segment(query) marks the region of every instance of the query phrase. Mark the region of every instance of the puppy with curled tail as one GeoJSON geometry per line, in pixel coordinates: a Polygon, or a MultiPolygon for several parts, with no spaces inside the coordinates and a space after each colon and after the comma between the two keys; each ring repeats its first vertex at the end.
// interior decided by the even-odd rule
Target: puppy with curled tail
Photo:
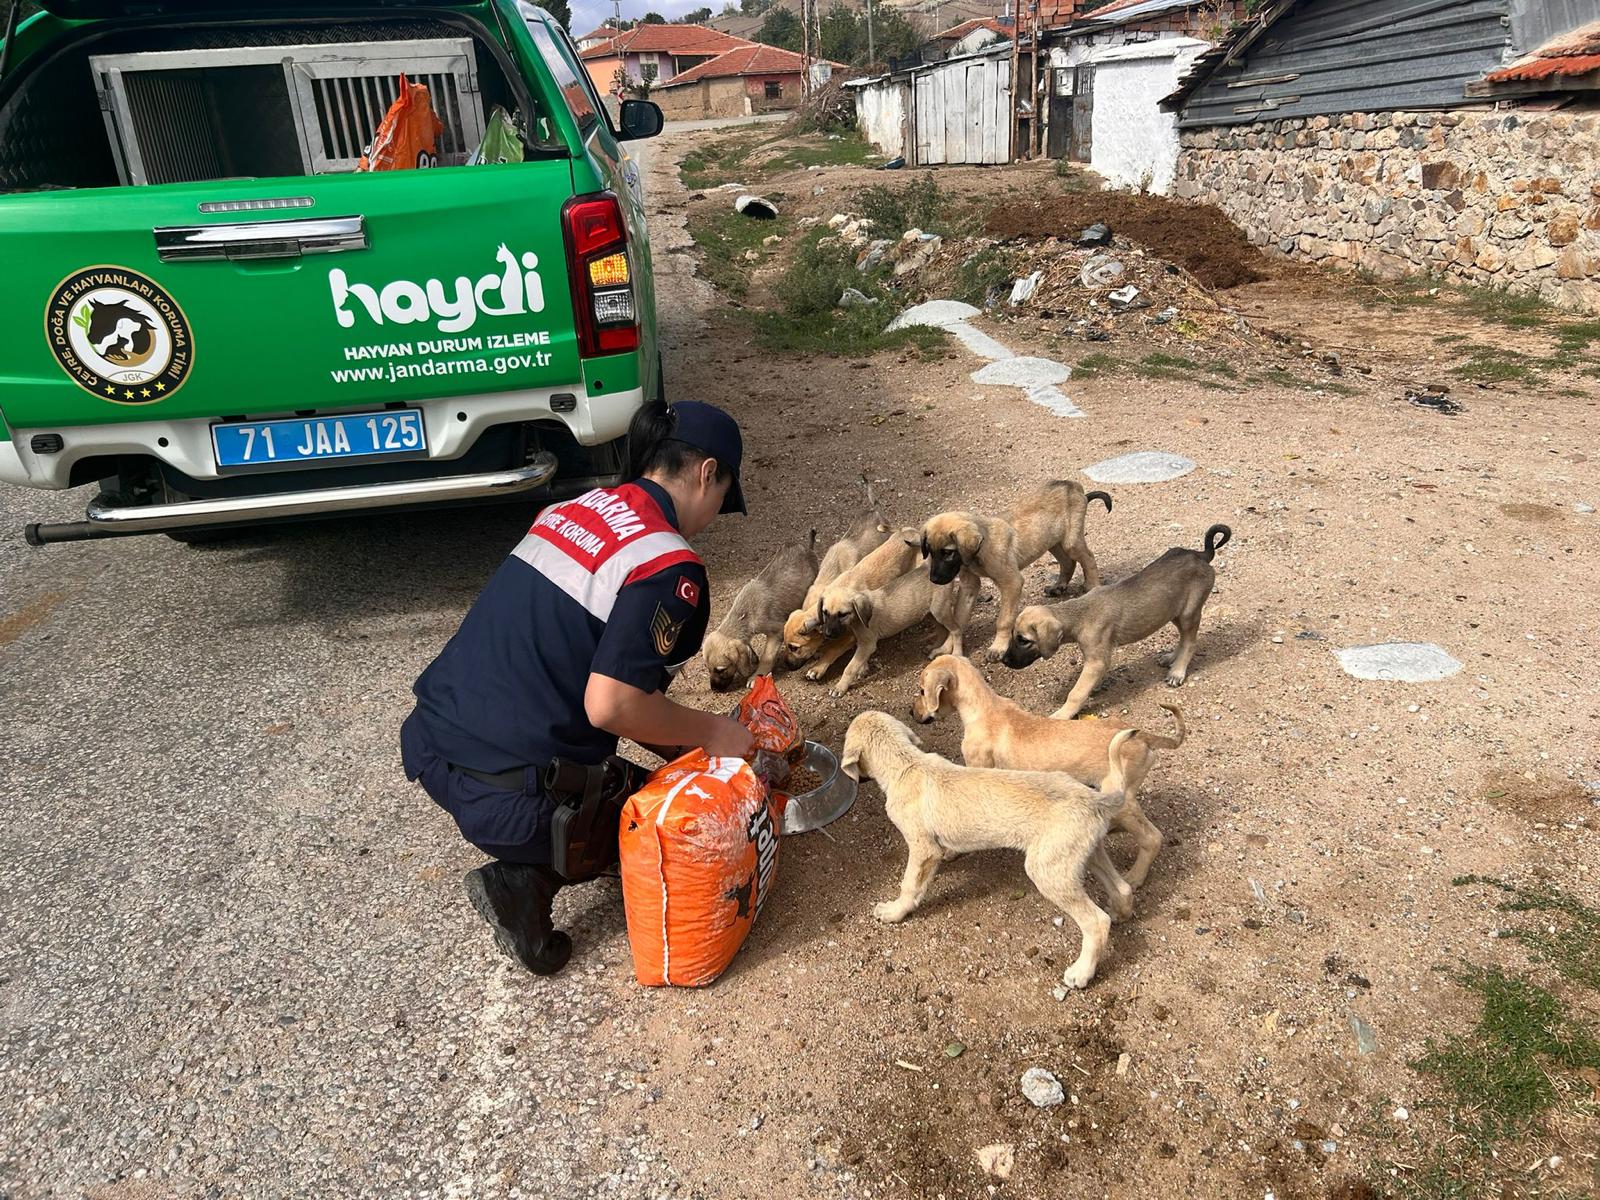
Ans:
{"type": "MultiPolygon", "coordinates": [[[[975,665],[964,658],[943,655],[922,671],[919,693],[912,706],[912,716],[924,725],[953,712],[963,722],[962,757],[966,765],[1017,770],[1066,772],[1080,783],[1105,790],[1109,787],[1107,753],[1117,734],[1132,727],[1118,720],[1068,721],[1033,714],[994,692],[975,665]]],[[[1141,729],[1123,744],[1121,762],[1123,803],[1112,822],[1133,836],[1139,846],[1136,859],[1124,878],[1135,890],[1143,884],[1164,840],[1160,829],[1151,822],[1140,805],[1139,794],[1155,758],[1154,751],[1176,749],[1184,744],[1187,729],[1179,706],[1162,702],[1178,727],[1174,738],[1141,729]]]]}
{"type": "Polygon", "coordinates": [[[1214,524],[1205,533],[1203,551],[1174,547],[1132,576],[1058,605],[1026,607],[1019,615],[1002,662],[1018,670],[1042,658],[1052,657],[1064,643],[1079,643],[1084,662],[1078,680],[1054,718],[1075,717],[1104,676],[1117,647],[1143,640],[1169,623],[1178,628],[1179,646],[1161,661],[1171,666],[1166,678],[1169,687],[1182,686],[1195,651],[1202,608],[1215,586],[1214,554],[1232,538],[1228,525],[1214,524]]]}
{"type": "Polygon", "coordinates": [[[1094,589],[1100,582],[1098,567],[1083,535],[1088,501],[1099,500],[1110,513],[1113,499],[1103,491],[1086,492],[1076,482],[1061,480],[1048,483],[1020,501],[1007,518],[987,517],[968,511],[944,512],[926,520],[915,543],[928,564],[930,578],[937,584],[948,584],[964,569],[994,581],[1001,597],[995,636],[988,653],[991,660],[998,660],[1007,648],[1021,602],[1023,587],[1022,571],[1048,551],[1058,563],[1058,579],[1046,589],[1047,596],[1066,595],[1076,567],[1082,566],[1086,589],[1094,589]]]}
{"type": "Polygon", "coordinates": [[[1087,869],[1102,881],[1118,917],[1131,913],[1131,890],[1117,873],[1101,844],[1109,822],[1123,803],[1122,747],[1136,731],[1120,730],[1108,748],[1104,790],[1091,789],[1063,774],[960,767],[921,748],[912,730],[885,712],[868,711],[853,719],[846,735],[840,767],[853,778],[876,780],[885,794],[887,815],[907,843],[908,858],[897,899],[875,906],[873,915],[887,923],[901,922],[920,905],[941,862],[950,855],[979,850],[1007,848],[1023,851],[1025,871],[1038,890],[1075,922],[1083,939],[1079,956],[1062,976],[1063,985],[1080,989],[1089,983],[1108,948],[1111,918],[1089,898],[1082,880],[1087,869]]]}

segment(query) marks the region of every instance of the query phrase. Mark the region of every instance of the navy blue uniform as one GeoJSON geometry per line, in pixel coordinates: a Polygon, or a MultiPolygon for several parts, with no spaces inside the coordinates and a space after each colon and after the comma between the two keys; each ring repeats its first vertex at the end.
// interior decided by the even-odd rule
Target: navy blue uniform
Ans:
{"type": "Polygon", "coordinates": [[[592,672],[649,692],[663,691],[679,667],[699,651],[711,602],[705,568],[679,532],[673,502],[657,483],[641,480],[612,489],[599,489],[545,510],[489,582],[449,643],[415,683],[416,709],[401,728],[404,770],[454,817],[464,838],[492,856],[517,862],[549,863],[552,802],[542,791],[539,775],[554,757],[592,766],[615,752],[618,738],[589,724],[583,697],[592,672]],[[524,772],[521,786],[480,780],[461,768],[481,773],[524,772]]]}

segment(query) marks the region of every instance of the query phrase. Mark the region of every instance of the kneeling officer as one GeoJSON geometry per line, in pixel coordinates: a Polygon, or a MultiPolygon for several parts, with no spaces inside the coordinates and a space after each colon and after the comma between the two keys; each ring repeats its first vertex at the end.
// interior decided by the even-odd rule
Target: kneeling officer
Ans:
{"type": "Polygon", "coordinates": [[[746,511],[739,480],[743,438],[734,419],[707,403],[656,403],[636,413],[627,436],[631,483],[593,491],[545,510],[488,583],[453,638],[415,683],[416,707],[400,729],[404,770],[455,820],[463,837],[494,860],[463,878],[468,898],[489,924],[499,947],[537,974],[553,974],[570,958],[571,940],[551,922],[555,891],[614,864],[620,806],[643,779],[643,770],[614,755],[620,736],[667,756],[695,745],[714,755],[747,757],[752,735],[734,719],[683,707],[664,696],[672,675],[700,649],[711,607],[706,569],[688,542],[720,513],[746,511]]]}

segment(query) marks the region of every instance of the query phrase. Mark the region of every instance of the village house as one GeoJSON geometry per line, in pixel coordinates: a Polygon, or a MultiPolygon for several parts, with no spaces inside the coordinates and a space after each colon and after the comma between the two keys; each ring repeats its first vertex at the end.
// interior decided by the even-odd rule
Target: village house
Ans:
{"type": "Polygon", "coordinates": [[[1277,0],[1204,55],[1165,104],[1177,114],[1182,144],[1174,193],[1221,207],[1255,243],[1304,260],[1392,274],[1423,271],[1544,298],[1575,310],[1600,313],[1600,23],[1600,0],[1478,0],[1420,6],[1396,0],[1277,0]]]}
{"type": "Polygon", "coordinates": [[[1009,40],[1011,27],[998,18],[988,17],[970,19],[934,34],[923,47],[921,52],[924,63],[966,55],[998,41],[1009,40]]]}
{"type": "Polygon", "coordinates": [[[620,67],[631,81],[638,83],[644,79],[648,68],[653,68],[653,81],[658,86],[669,82],[682,72],[710,61],[724,52],[753,44],[698,24],[643,24],[581,51],[581,58],[597,90],[603,94],[614,91],[613,82],[620,67]]]}
{"type": "Polygon", "coordinates": [[[575,39],[580,52],[609,42],[618,36],[622,31],[607,24],[603,24],[595,29],[575,39]]]}
{"type": "MultiPolygon", "coordinates": [[[[658,87],[651,95],[668,119],[695,119],[744,115],[793,109],[801,103],[803,62],[801,56],[783,49],[758,43],[735,48],[676,75],[670,83],[658,87]]],[[[841,64],[823,64],[837,69],[841,64]]]]}

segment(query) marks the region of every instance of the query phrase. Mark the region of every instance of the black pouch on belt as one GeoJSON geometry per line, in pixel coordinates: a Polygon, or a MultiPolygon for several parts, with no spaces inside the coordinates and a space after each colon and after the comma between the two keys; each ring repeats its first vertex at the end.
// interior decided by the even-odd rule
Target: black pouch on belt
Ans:
{"type": "Polygon", "coordinates": [[[642,768],[616,755],[595,766],[586,766],[558,758],[552,761],[544,774],[545,791],[558,803],[552,819],[552,867],[569,882],[590,879],[618,862],[618,827],[622,809],[628,798],[643,785],[648,773],[642,768]]]}

